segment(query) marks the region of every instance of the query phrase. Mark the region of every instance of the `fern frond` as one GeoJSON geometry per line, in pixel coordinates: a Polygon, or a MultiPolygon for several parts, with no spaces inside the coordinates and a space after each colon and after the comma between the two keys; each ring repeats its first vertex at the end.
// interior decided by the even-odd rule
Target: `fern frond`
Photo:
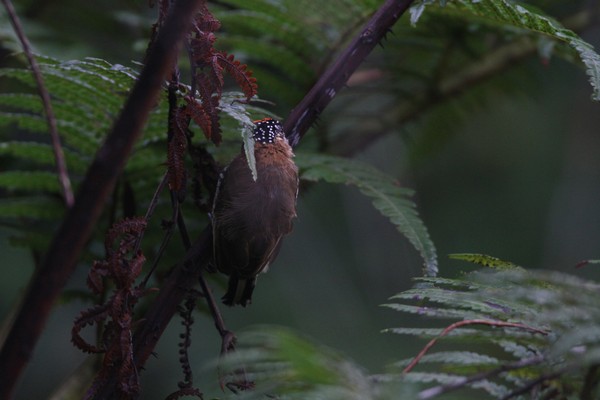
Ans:
{"type": "Polygon", "coordinates": [[[212,83],[212,81],[207,74],[203,72],[196,73],[196,81],[198,93],[201,100],[200,107],[204,113],[210,117],[210,131],[203,131],[207,139],[211,140],[216,144],[220,143],[221,139],[221,132],[217,109],[221,94],[219,91],[218,96],[213,96],[214,89],[212,83]]]}
{"type": "Polygon", "coordinates": [[[507,269],[516,268],[516,265],[509,261],[502,260],[498,258],[483,254],[467,253],[457,253],[453,254],[449,254],[449,258],[454,259],[466,261],[483,266],[496,268],[503,269],[507,269]]]}
{"type": "MultiPolygon", "coordinates": [[[[572,31],[565,28],[556,21],[538,12],[532,11],[518,4],[505,0],[460,0],[447,3],[447,12],[471,20],[494,25],[503,29],[519,29],[525,32],[539,35],[545,39],[550,38],[558,44],[567,46],[578,55],[585,66],[589,81],[593,89],[592,99],[600,102],[600,56],[592,46],[572,31]]],[[[417,10],[419,10],[418,15],[414,14],[413,23],[419,18],[423,11],[424,4],[429,2],[422,2],[417,10]]]]}
{"type": "Polygon", "coordinates": [[[25,93],[0,93],[0,105],[5,106],[11,109],[31,112],[35,114],[40,114],[42,111],[42,105],[40,101],[39,96],[31,94],[25,93]]]}
{"type": "Polygon", "coordinates": [[[476,313],[469,316],[470,319],[479,318],[488,318],[493,319],[505,317],[514,311],[509,303],[499,303],[496,301],[491,301],[483,304],[479,299],[471,297],[469,293],[458,293],[450,290],[433,288],[428,289],[424,288],[418,288],[406,291],[391,298],[393,300],[416,302],[421,302],[425,303],[424,308],[431,303],[444,304],[453,303],[453,309],[463,309],[467,312],[476,313]]]}
{"type": "Polygon", "coordinates": [[[186,114],[190,116],[195,123],[201,128],[207,138],[210,138],[212,134],[212,122],[209,114],[204,108],[202,104],[198,102],[190,96],[187,96],[183,98],[186,102],[186,106],[184,110],[186,114]]]}
{"type": "Polygon", "coordinates": [[[369,165],[353,160],[338,157],[310,154],[297,154],[296,161],[301,170],[301,179],[313,181],[322,180],[332,183],[341,183],[355,186],[364,194],[371,198],[374,206],[395,225],[398,229],[420,253],[424,261],[424,275],[434,277],[437,273],[437,257],[435,247],[429,236],[425,226],[419,217],[414,204],[408,197],[413,193],[409,190],[401,188],[395,179],[382,173],[369,165]]]}
{"type": "MultiPolygon", "coordinates": [[[[453,378],[437,372],[408,372],[404,379],[424,383],[434,381],[457,388],[466,386],[483,389],[496,398],[501,398],[533,382],[546,380],[565,397],[570,393],[580,393],[584,384],[583,376],[575,377],[565,371],[584,370],[598,364],[600,360],[600,313],[597,306],[600,285],[571,275],[549,271],[529,271],[519,267],[505,270],[487,270],[471,273],[456,279],[452,286],[446,279],[432,277],[417,279],[428,282],[428,286],[412,289],[393,297],[398,303],[385,305],[395,310],[428,316],[453,318],[462,322],[451,325],[466,325],[476,315],[507,323],[506,327],[490,329],[484,325],[475,329],[461,327],[442,337],[441,329],[409,327],[391,328],[387,332],[417,336],[432,339],[425,349],[430,353],[416,359],[419,364],[443,363],[442,370],[460,373],[453,378]],[[448,339],[458,350],[435,352],[434,342],[448,339]],[[475,353],[472,349],[472,343],[489,344],[475,353]],[[478,370],[489,370],[489,374],[480,374],[478,370]],[[422,301],[423,305],[414,305],[415,301],[422,301]],[[452,359],[454,351],[461,355],[452,359]]],[[[427,398],[441,390],[442,386],[421,392],[421,398],[427,398]]],[[[395,366],[414,365],[415,359],[408,363],[404,360],[395,366]]]]}
{"type": "Polygon", "coordinates": [[[50,221],[57,220],[63,216],[64,212],[64,206],[57,200],[53,201],[39,196],[25,197],[20,196],[16,198],[4,199],[0,199],[0,218],[10,219],[12,220],[16,219],[21,221],[28,220],[38,221],[41,220],[48,220],[50,221]]]}
{"type": "MultiPolygon", "coordinates": [[[[459,385],[465,382],[464,376],[445,373],[423,372],[414,372],[416,373],[407,374],[403,377],[402,381],[417,383],[436,383],[444,385],[459,385]]],[[[507,395],[510,391],[507,387],[487,380],[481,380],[470,385],[471,387],[484,390],[495,398],[501,398],[507,395]]],[[[421,398],[430,398],[428,397],[418,397],[421,398]]]]}
{"type": "Polygon", "coordinates": [[[219,64],[233,77],[245,95],[247,101],[248,101],[257,94],[258,87],[256,78],[252,77],[252,71],[248,70],[246,64],[242,64],[237,60],[235,60],[233,55],[227,55],[221,52],[217,54],[219,64]]]}
{"type": "Polygon", "coordinates": [[[0,173],[0,187],[12,191],[45,192],[50,192],[59,193],[59,186],[57,177],[55,173],[42,171],[8,171],[0,173]]]}
{"type": "Polygon", "coordinates": [[[219,38],[220,43],[239,55],[239,59],[251,65],[255,76],[260,82],[263,96],[267,90],[267,97],[295,101],[313,83],[316,76],[350,36],[380,4],[373,1],[359,1],[333,0],[319,3],[302,1],[285,0],[276,2],[265,0],[246,1],[226,0],[224,8],[215,12],[226,28],[219,38]]]}
{"type": "Polygon", "coordinates": [[[228,385],[241,385],[239,379],[244,377],[253,382],[245,382],[256,385],[256,389],[245,395],[251,398],[262,398],[267,393],[271,396],[281,396],[292,399],[305,399],[314,398],[367,400],[376,398],[377,389],[363,369],[330,349],[316,344],[286,329],[272,326],[266,327],[262,326],[241,335],[238,350],[227,355],[219,364],[226,371],[230,371],[228,385]],[[242,377],[234,372],[239,370],[240,364],[245,366],[245,373],[242,377]]]}
{"type": "MultiPolygon", "coordinates": [[[[54,166],[55,162],[51,145],[38,142],[14,141],[9,141],[5,142],[0,142],[0,156],[5,156],[9,155],[22,160],[26,160],[34,164],[48,166],[54,166]]],[[[80,173],[84,172],[87,165],[85,161],[77,154],[68,149],[63,149],[66,161],[71,171],[76,173],[80,173]]]]}
{"type": "MultiPolygon", "coordinates": [[[[500,359],[488,355],[467,351],[441,351],[432,354],[428,354],[421,358],[420,363],[441,363],[455,366],[460,365],[471,366],[469,365],[488,366],[494,366],[501,363],[500,359]]],[[[412,360],[410,359],[406,359],[393,364],[396,366],[403,368],[412,360]]]]}
{"type": "MultiPolygon", "coordinates": [[[[49,217],[61,215],[54,205],[54,196],[58,191],[57,177],[51,172],[55,162],[52,149],[48,144],[47,129],[40,99],[31,93],[35,87],[30,70],[5,68],[0,70],[0,77],[21,82],[19,93],[0,93],[0,127],[4,136],[0,140],[0,156],[10,161],[9,170],[0,174],[0,187],[9,190],[9,196],[0,207],[1,224],[18,232],[16,242],[42,250],[48,240],[39,240],[35,235],[44,236],[37,230],[53,230],[56,224],[50,224],[49,217]],[[26,141],[20,139],[20,132],[28,132],[26,141]],[[30,224],[21,223],[27,217],[30,224]],[[38,221],[38,228],[32,228],[38,221]],[[13,128],[18,134],[10,132],[13,128]],[[36,195],[36,201],[30,200],[36,195]]],[[[133,69],[92,58],[64,62],[39,55],[38,59],[48,89],[52,96],[52,102],[67,164],[73,185],[77,186],[120,110],[128,92],[137,77],[137,72],[133,69]]],[[[133,190],[137,201],[143,204],[149,201],[164,171],[167,145],[165,122],[168,118],[167,101],[159,101],[147,122],[144,134],[133,150],[131,158],[125,168],[123,179],[133,190]]],[[[214,96],[207,96],[208,104],[215,116],[222,112],[222,121],[232,133],[241,128],[247,131],[252,124],[249,111],[263,116],[267,113],[258,106],[239,103],[247,95],[237,92],[223,92],[221,104],[214,96]]],[[[188,115],[210,133],[213,140],[218,141],[219,137],[211,131],[220,129],[219,120],[214,121],[201,114],[200,104],[187,102],[188,115]]],[[[172,182],[176,187],[183,184],[182,146],[185,142],[182,135],[176,143],[172,143],[169,155],[176,170],[172,182]]],[[[232,145],[211,149],[217,158],[228,158],[232,145]]],[[[235,140],[240,137],[227,131],[235,140]]],[[[186,87],[182,87],[182,92],[186,94],[186,87]]],[[[241,71],[243,66],[236,64],[241,71]]]]}

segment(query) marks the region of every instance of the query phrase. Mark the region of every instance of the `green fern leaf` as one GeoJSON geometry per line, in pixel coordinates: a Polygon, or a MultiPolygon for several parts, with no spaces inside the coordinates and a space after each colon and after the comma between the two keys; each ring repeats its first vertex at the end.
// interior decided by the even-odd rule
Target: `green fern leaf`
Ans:
{"type": "MultiPolygon", "coordinates": [[[[485,390],[493,396],[500,398],[542,377],[547,377],[557,371],[556,375],[548,380],[548,384],[557,389],[561,396],[568,397],[570,393],[581,393],[584,382],[583,376],[576,377],[560,371],[586,370],[600,361],[600,311],[597,306],[600,284],[562,273],[550,271],[531,271],[520,268],[485,270],[467,274],[451,282],[441,278],[419,278],[429,286],[407,291],[393,297],[398,303],[385,305],[399,311],[435,317],[445,317],[462,322],[461,326],[440,337],[451,326],[447,323],[438,329],[413,327],[389,328],[386,332],[423,337],[439,341],[451,341],[461,355],[453,360],[452,353],[435,351],[435,345],[419,362],[430,366],[439,361],[442,371],[452,371],[458,381],[451,383],[451,377],[440,372],[408,372],[405,378],[410,381],[458,384],[485,390]],[[495,371],[493,376],[467,380],[482,370],[495,371]],[[471,325],[473,317],[479,315],[485,319],[484,324],[471,325]],[[473,352],[473,343],[488,344],[479,352],[473,352]],[[487,321],[505,321],[507,326],[494,325],[488,326],[487,321]],[[500,359],[499,350],[504,355],[500,359]]],[[[429,398],[439,392],[440,387],[434,387],[420,393],[421,398],[429,398]]],[[[475,256],[474,261],[495,262],[494,258],[475,256]]],[[[396,364],[399,368],[407,365],[408,359],[396,364]]],[[[472,255],[459,255],[459,259],[471,259],[472,255]]]]}
{"type": "MultiPolygon", "coordinates": [[[[36,164],[40,165],[55,166],[55,161],[52,146],[48,144],[36,142],[14,141],[0,142],[0,155],[10,155],[23,160],[27,160],[36,164]]],[[[66,148],[62,148],[66,162],[70,171],[80,173],[84,172],[87,165],[85,161],[80,156],[66,148]]]]}
{"type": "Polygon", "coordinates": [[[381,3],[371,0],[333,0],[318,3],[308,1],[284,0],[275,2],[267,0],[242,1],[238,0],[226,0],[222,8],[215,7],[215,15],[227,29],[219,35],[219,43],[239,55],[239,59],[250,65],[260,85],[261,94],[269,98],[286,101],[290,106],[297,102],[314,81],[316,76],[353,32],[379,7],[381,3]]]}
{"type": "Polygon", "coordinates": [[[0,174],[0,187],[12,191],[49,192],[59,193],[60,191],[57,175],[54,173],[42,171],[7,171],[0,174]]]}
{"type": "MultiPolygon", "coordinates": [[[[431,354],[426,354],[419,362],[426,363],[439,363],[457,365],[484,365],[491,366],[500,364],[501,360],[495,357],[483,354],[467,351],[442,351],[431,354]]],[[[412,361],[412,358],[395,363],[395,366],[403,368],[412,361]]]]}
{"type": "MultiPolygon", "coordinates": [[[[422,372],[413,372],[415,373],[406,374],[403,378],[404,381],[411,382],[433,382],[445,385],[453,385],[465,383],[465,378],[460,375],[440,373],[422,372]]],[[[501,398],[509,394],[510,392],[509,388],[503,385],[483,379],[468,385],[473,388],[484,390],[495,398],[501,398]]],[[[426,399],[435,398],[434,393],[430,393],[427,391],[423,391],[419,394],[419,398],[426,399]]]]}
{"type": "Polygon", "coordinates": [[[435,307],[420,306],[394,303],[386,304],[382,306],[395,310],[422,316],[449,319],[479,319],[484,317],[481,314],[460,309],[435,307]]]}
{"type": "Polygon", "coordinates": [[[241,364],[246,366],[244,376],[255,381],[257,390],[246,394],[252,398],[263,398],[265,389],[271,396],[275,394],[294,399],[310,399],[314,398],[367,400],[375,399],[376,389],[369,379],[364,370],[351,361],[346,359],[332,350],[314,343],[286,329],[272,326],[266,327],[262,326],[241,335],[236,352],[230,353],[219,363],[221,369],[236,371],[241,364]]]}
{"type": "Polygon", "coordinates": [[[498,258],[483,254],[469,253],[456,253],[454,254],[449,254],[449,258],[454,259],[466,261],[483,266],[501,269],[508,269],[517,268],[518,266],[509,261],[505,261],[498,258]]]}
{"type": "MultiPolygon", "coordinates": [[[[18,232],[15,241],[25,245],[29,243],[42,251],[47,242],[33,235],[42,237],[56,226],[49,221],[53,215],[58,220],[62,214],[56,208],[54,194],[58,193],[57,177],[51,172],[55,163],[52,147],[48,145],[49,141],[47,122],[42,113],[42,104],[38,97],[31,94],[35,87],[31,72],[26,69],[0,69],[0,76],[20,82],[25,88],[24,92],[0,94],[0,126],[15,127],[28,133],[26,142],[13,135],[0,138],[0,155],[10,159],[10,170],[0,175],[0,187],[10,190],[9,196],[0,207],[1,223],[18,232]],[[38,195],[36,201],[22,198],[24,194],[38,195]],[[29,224],[18,224],[19,219],[28,218],[29,224]]],[[[137,76],[137,72],[133,69],[92,58],[63,62],[38,55],[38,60],[47,87],[52,96],[52,103],[67,165],[73,186],[77,186],[109,130],[137,76]]],[[[167,101],[162,101],[157,104],[146,125],[143,137],[136,145],[124,172],[122,181],[131,187],[138,203],[143,204],[149,201],[165,169],[165,122],[168,116],[167,101]]],[[[252,126],[251,113],[263,116],[267,113],[258,106],[238,103],[239,94],[232,92],[223,94],[220,105],[223,125],[228,127],[232,139],[239,140],[239,136],[232,134],[237,128],[252,126]]],[[[211,149],[217,159],[230,158],[232,146],[222,146],[211,149]]],[[[190,203],[186,215],[197,211],[190,203]]],[[[235,152],[240,151],[236,143],[235,152]]]]}
{"type": "Polygon", "coordinates": [[[24,220],[56,220],[62,217],[64,213],[64,207],[58,200],[52,201],[50,199],[38,197],[23,197],[0,200],[0,218],[9,219],[16,219],[22,222],[24,220]]]}
{"type": "Polygon", "coordinates": [[[366,164],[353,160],[338,157],[310,154],[298,154],[295,162],[300,166],[302,179],[313,181],[323,180],[327,182],[354,185],[364,194],[371,198],[376,209],[389,219],[420,253],[423,258],[425,267],[425,276],[435,276],[437,272],[437,257],[435,247],[429,236],[426,228],[416,211],[414,203],[407,198],[413,191],[401,188],[395,180],[366,164]]]}
{"type": "MultiPolygon", "coordinates": [[[[481,22],[513,30],[518,29],[528,33],[539,35],[545,39],[550,38],[559,44],[563,44],[569,47],[572,51],[576,52],[586,68],[586,72],[593,90],[592,98],[600,102],[600,56],[589,43],[570,30],[563,27],[556,21],[546,16],[523,7],[507,0],[459,0],[446,4],[446,11],[451,14],[466,17],[470,20],[481,22]]],[[[434,2],[426,0],[419,3],[414,10],[411,21],[415,22],[422,14],[425,6],[434,2]]]]}
{"type": "Polygon", "coordinates": [[[417,288],[415,289],[406,291],[390,298],[394,300],[416,302],[414,301],[426,302],[425,306],[429,306],[431,302],[443,305],[450,303],[457,309],[461,308],[467,311],[475,312],[479,315],[476,317],[472,315],[470,318],[478,318],[495,319],[506,317],[506,315],[512,313],[513,309],[509,303],[500,303],[495,299],[484,304],[476,297],[471,296],[471,293],[467,293],[434,288],[417,288]]]}

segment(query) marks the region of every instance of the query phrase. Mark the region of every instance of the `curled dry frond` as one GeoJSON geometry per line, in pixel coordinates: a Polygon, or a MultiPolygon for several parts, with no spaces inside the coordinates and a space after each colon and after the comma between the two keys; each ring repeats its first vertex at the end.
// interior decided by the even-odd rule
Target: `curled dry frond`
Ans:
{"type": "Polygon", "coordinates": [[[105,353],[103,365],[92,387],[88,393],[88,398],[93,396],[95,391],[108,376],[113,366],[118,365],[118,384],[120,392],[127,395],[134,395],[139,392],[138,376],[133,357],[132,332],[134,306],[146,290],[139,286],[134,286],[136,280],[141,273],[145,258],[141,251],[137,248],[137,244],[146,227],[145,218],[136,217],[121,221],[113,225],[106,234],[105,245],[106,256],[104,260],[94,262],[88,276],[87,284],[94,293],[101,294],[107,289],[104,280],[109,279],[115,286],[115,293],[103,304],[94,306],[84,311],[75,319],[72,331],[72,341],[75,346],[87,353],[105,353]],[[99,344],[91,344],[81,337],[80,333],[84,327],[103,324],[103,334],[99,344]]]}

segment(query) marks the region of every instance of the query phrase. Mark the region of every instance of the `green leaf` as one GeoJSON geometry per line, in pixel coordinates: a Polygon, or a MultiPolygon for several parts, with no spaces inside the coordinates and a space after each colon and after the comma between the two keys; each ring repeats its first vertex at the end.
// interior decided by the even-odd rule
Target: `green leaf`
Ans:
{"type": "MultiPolygon", "coordinates": [[[[501,398],[537,379],[547,379],[549,387],[554,387],[562,397],[569,398],[570,394],[580,394],[586,382],[583,375],[565,373],[564,371],[584,371],[600,362],[600,312],[597,305],[600,284],[571,275],[552,271],[532,271],[521,268],[489,270],[467,274],[451,281],[436,277],[418,279],[430,285],[424,288],[411,289],[393,297],[398,303],[385,305],[396,310],[424,316],[443,317],[458,321],[480,318],[520,325],[509,327],[493,327],[486,324],[468,325],[450,331],[446,336],[440,337],[442,330],[446,330],[454,321],[438,323],[439,328],[407,327],[389,328],[388,332],[436,340],[414,369],[403,377],[412,382],[450,384],[458,384],[485,390],[494,397],[501,398]],[[452,351],[438,351],[441,342],[453,346],[452,351]],[[489,376],[468,380],[487,370],[497,372],[489,376]],[[451,377],[439,371],[453,371],[451,377]],[[441,367],[435,367],[434,363],[442,363],[441,367]],[[426,368],[426,373],[419,369],[426,368]]],[[[440,386],[420,392],[421,398],[429,398],[440,391],[440,386]]],[[[404,360],[394,365],[403,368],[410,360],[404,360]]],[[[459,255],[459,259],[469,259],[473,255],[459,255]]],[[[485,255],[484,261],[495,260],[485,255]]]]}
{"type": "Polygon", "coordinates": [[[0,174],[0,187],[10,190],[19,190],[35,192],[43,191],[44,192],[60,192],[58,178],[55,173],[42,171],[7,171],[0,174]]]}
{"type": "Polygon", "coordinates": [[[258,176],[254,151],[255,142],[253,138],[253,134],[254,124],[247,111],[240,102],[241,98],[236,98],[236,92],[227,94],[227,96],[223,96],[220,108],[222,111],[237,121],[240,127],[240,133],[242,137],[244,145],[243,145],[245,156],[253,178],[256,182],[258,176]]]}
{"type": "Polygon", "coordinates": [[[58,200],[52,201],[50,199],[39,196],[34,197],[20,197],[0,200],[0,218],[13,219],[55,220],[61,218],[64,213],[64,207],[58,200]]]}
{"type": "MultiPolygon", "coordinates": [[[[55,159],[52,146],[48,144],[36,142],[14,141],[7,142],[0,142],[0,155],[10,155],[21,159],[30,161],[40,165],[44,165],[55,166],[55,159]]],[[[68,149],[63,148],[63,151],[67,165],[70,171],[75,172],[81,172],[85,171],[86,163],[81,157],[68,149]]]]}
{"type": "Polygon", "coordinates": [[[288,103],[283,107],[288,107],[297,102],[314,81],[318,74],[347,40],[366,19],[380,6],[380,2],[371,0],[331,0],[324,2],[313,2],[290,0],[271,1],[267,0],[227,0],[219,3],[225,7],[215,7],[214,13],[226,29],[220,32],[218,43],[250,66],[259,82],[261,95],[272,100],[277,99],[288,103]]]}
{"type": "Polygon", "coordinates": [[[483,266],[501,269],[506,269],[517,268],[518,266],[509,261],[505,261],[498,258],[483,254],[471,253],[455,253],[453,254],[449,254],[449,258],[454,259],[466,261],[483,266]]]}
{"type": "Polygon", "coordinates": [[[371,198],[376,209],[389,219],[420,253],[424,261],[424,275],[434,277],[437,273],[437,256],[434,244],[431,240],[424,224],[417,213],[415,205],[408,197],[413,194],[411,190],[401,188],[395,179],[379,171],[367,164],[352,160],[339,157],[311,154],[297,154],[296,162],[300,169],[302,179],[313,181],[323,180],[332,183],[341,183],[355,186],[364,194],[371,198]]]}
{"type": "MultiPolygon", "coordinates": [[[[505,0],[458,0],[449,3],[446,7],[448,13],[465,17],[472,21],[476,21],[498,26],[504,29],[517,29],[529,33],[540,35],[545,39],[549,38],[560,44],[566,45],[577,53],[586,68],[586,72],[593,90],[592,98],[600,102],[600,56],[592,46],[572,31],[563,27],[556,21],[538,12],[532,11],[518,4],[505,0]]],[[[429,1],[423,1],[417,5],[415,11],[417,18],[421,15],[425,6],[432,3],[429,1]]]]}
{"type": "Polygon", "coordinates": [[[287,329],[271,326],[262,326],[240,335],[239,345],[235,352],[228,354],[219,364],[222,371],[239,371],[239,365],[246,365],[244,377],[256,381],[256,390],[244,394],[244,398],[262,398],[265,393],[281,395],[293,399],[311,399],[315,398],[332,399],[351,399],[362,400],[375,399],[376,390],[363,369],[331,349],[317,344],[287,329]]]}

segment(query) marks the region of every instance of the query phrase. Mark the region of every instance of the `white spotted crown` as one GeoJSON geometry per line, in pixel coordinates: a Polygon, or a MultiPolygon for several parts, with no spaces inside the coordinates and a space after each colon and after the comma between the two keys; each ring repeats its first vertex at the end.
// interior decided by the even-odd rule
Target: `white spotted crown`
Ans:
{"type": "Polygon", "coordinates": [[[283,127],[280,122],[271,118],[265,118],[261,120],[255,121],[254,120],[255,126],[253,133],[253,139],[258,142],[262,144],[269,144],[274,143],[277,137],[284,137],[283,127]]]}

